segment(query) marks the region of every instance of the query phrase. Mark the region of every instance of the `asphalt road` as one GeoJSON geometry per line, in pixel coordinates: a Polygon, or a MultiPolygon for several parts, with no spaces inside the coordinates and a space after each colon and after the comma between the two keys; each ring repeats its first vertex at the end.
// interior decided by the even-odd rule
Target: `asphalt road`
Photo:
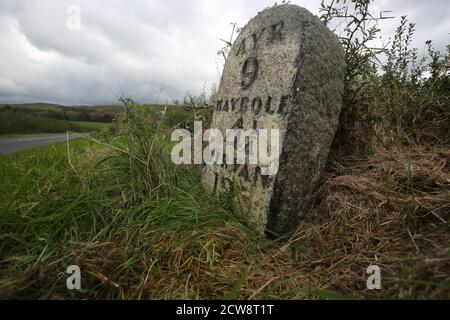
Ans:
{"type": "MultiPolygon", "coordinates": [[[[57,142],[66,140],[67,136],[66,134],[46,134],[44,135],[28,135],[11,137],[3,138],[0,137],[0,155],[5,155],[15,153],[15,152],[38,147],[50,144],[57,142]]],[[[73,139],[81,136],[74,134],[69,134],[69,139],[73,139]]]]}

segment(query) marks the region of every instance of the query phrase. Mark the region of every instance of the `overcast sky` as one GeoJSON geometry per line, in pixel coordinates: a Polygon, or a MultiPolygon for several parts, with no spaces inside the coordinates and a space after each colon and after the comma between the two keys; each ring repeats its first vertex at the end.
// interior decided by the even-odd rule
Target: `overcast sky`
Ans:
{"type": "MultiPolygon", "coordinates": [[[[205,83],[208,93],[213,82],[218,84],[223,61],[216,53],[223,45],[217,38],[228,38],[231,30],[230,22],[236,22],[241,27],[261,10],[274,4],[274,0],[189,0],[32,0],[0,0],[0,103],[41,102],[51,102],[69,105],[115,103],[123,90],[126,95],[143,102],[161,102],[174,99],[182,99],[187,90],[198,95],[205,83]],[[80,9],[80,25],[77,24],[77,10],[73,5],[80,9]]],[[[407,14],[410,21],[415,22],[417,31],[413,45],[421,48],[427,39],[432,39],[441,51],[450,43],[450,0],[377,0],[375,4],[375,10],[394,10],[390,14],[398,18],[382,22],[383,36],[386,40],[393,33],[401,15],[407,14]]],[[[296,0],[290,2],[303,6],[317,15],[321,0],[296,0]]]]}

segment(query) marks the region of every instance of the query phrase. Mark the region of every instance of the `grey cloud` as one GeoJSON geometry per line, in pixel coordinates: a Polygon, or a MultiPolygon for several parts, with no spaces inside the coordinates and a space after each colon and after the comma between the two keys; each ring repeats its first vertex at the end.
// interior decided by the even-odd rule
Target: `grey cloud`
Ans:
{"type": "MultiPolygon", "coordinates": [[[[218,1],[200,0],[190,1],[174,0],[170,1],[68,0],[57,1],[53,0],[3,0],[0,4],[0,102],[46,101],[68,104],[93,104],[114,102],[121,93],[120,87],[132,98],[154,102],[161,88],[164,87],[160,100],[181,99],[187,90],[198,94],[206,82],[208,88],[218,81],[218,64],[220,69],[221,60],[216,54],[222,43],[217,39],[229,36],[231,22],[237,22],[240,27],[259,11],[274,4],[274,0],[252,1],[229,0],[218,1]],[[81,8],[82,30],[71,31],[66,26],[67,6],[73,4],[81,8]]],[[[421,1],[396,1],[378,0],[375,5],[382,10],[392,9],[397,17],[405,13],[417,24],[417,34],[414,44],[420,46],[430,37],[441,50],[449,41],[449,6],[445,0],[437,0],[431,5],[421,1]]],[[[317,15],[320,1],[309,0],[305,1],[291,1],[307,8],[317,15]]],[[[394,31],[398,20],[384,22],[385,38],[394,31]]]]}

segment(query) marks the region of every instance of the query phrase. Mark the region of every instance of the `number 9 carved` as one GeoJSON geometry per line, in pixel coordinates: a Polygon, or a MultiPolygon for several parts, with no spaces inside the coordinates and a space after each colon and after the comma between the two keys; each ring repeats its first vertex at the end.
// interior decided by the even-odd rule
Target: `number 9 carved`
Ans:
{"type": "Polygon", "coordinates": [[[253,83],[256,80],[258,71],[258,60],[255,58],[248,58],[244,63],[242,68],[241,75],[241,88],[244,90],[249,88],[253,83]]]}

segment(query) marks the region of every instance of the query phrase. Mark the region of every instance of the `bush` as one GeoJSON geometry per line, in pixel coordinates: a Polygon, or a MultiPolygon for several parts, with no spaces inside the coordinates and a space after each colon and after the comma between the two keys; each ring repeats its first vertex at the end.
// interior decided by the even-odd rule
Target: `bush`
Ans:
{"type": "Polygon", "coordinates": [[[371,147],[374,138],[384,140],[395,133],[402,139],[418,141],[425,139],[431,143],[450,143],[450,85],[449,74],[450,46],[447,47],[447,53],[442,53],[434,50],[431,41],[427,41],[428,56],[419,58],[417,49],[410,47],[416,26],[408,21],[406,16],[401,17],[400,24],[390,44],[384,48],[373,48],[372,41],[378,37],[380,31],[376,21],[391,18],[382,16],[374,17],[371,6],[372,0],[339,0],[326,3],[322,1],[321,18],[328,25],[339,25],[343,20],[345,27],[340,36],[346,55],[346,74],[343,107],[336,139],[335,148],[350,151],[364,151],[371,147]]]}
{"type": "Polygon", "coordinates": [[[67,121],[46,118],[18,112],[8,112],[0,111],[0,134],[29,133],[57,133],[69,131],[81,131],[81,129],[76,125],[67,121]]]}

